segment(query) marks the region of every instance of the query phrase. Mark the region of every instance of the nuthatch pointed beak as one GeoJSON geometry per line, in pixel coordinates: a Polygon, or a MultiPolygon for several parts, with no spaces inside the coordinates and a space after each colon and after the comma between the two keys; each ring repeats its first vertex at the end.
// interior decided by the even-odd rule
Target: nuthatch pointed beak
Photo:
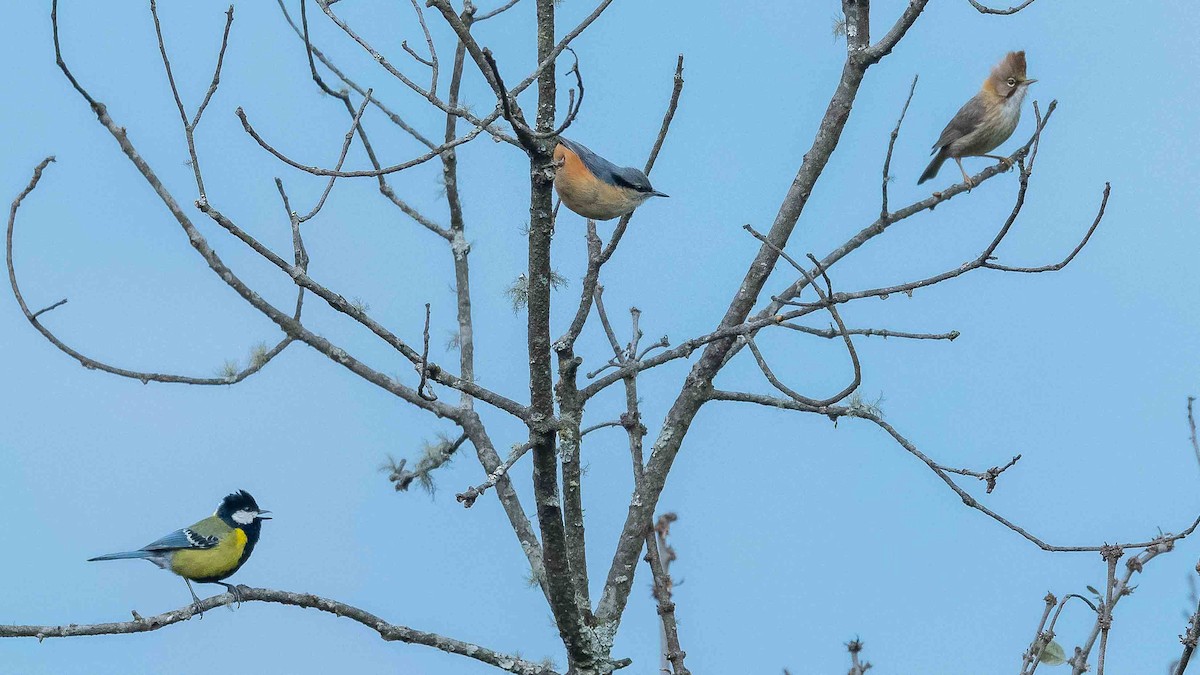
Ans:
{"type": "Polygon", "coordinates": [[[651,193],[653,196],[664,197],[669,197],[669,195],[657,190],[652,190],[651,193]]]}
{"type": "Polygon", "coordinates": [[[1030,78],[1032,79],[1026,79],[1023,83],[1027,85],[1035,83],[1039,80],[1035,79],[1030,78]]]}

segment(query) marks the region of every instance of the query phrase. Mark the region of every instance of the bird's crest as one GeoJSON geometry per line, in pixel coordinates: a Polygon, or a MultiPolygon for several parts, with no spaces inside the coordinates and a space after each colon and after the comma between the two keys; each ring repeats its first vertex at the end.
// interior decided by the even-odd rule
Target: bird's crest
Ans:
{"type": "Polygon", "coordinates": [[[246,490],[237,490],[239,491],[227,495],[222,501],[214,515],[220,516],[228,518],[238,511],[243,510],[256,511],[260,510],[254,498],[246,490]]]}
{"type": "Polygon", "coordinates": [[[1028,80],[1026,73],[1026,59],[1024,51],[1014,51],[1008,53],[993,69],[984,83],[983,90],[1004,99],[1008,98],[1023,87],[1028,80]]]}
{"type": "Polygon", "coordinates": [[[992,77],[998,80],[1005,80],[1011,76],[1019,81],[1026,79],[1026,57],[1024,51],[1014,51],[1008,53],[994,68],[991,73],[992,77]]]}

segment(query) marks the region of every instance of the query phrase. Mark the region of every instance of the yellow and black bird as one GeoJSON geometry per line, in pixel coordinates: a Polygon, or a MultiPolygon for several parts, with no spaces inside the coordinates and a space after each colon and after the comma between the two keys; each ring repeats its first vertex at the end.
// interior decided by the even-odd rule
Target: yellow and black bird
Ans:
{"type": "Polygon", "coordinates": [[[260,509],[252,496],[243,489],[225,497],[213,515],[190,526],[171,533],[137,550],[103,555],[88,560],[145,559],[183,578],[187,584],[198,612],[200,602],[191,586],[191,582],[220,584],[240,600],[240,593],[235,586],[221,581],[237,571],[250,556],[259,538],[262,522],[270,517],[263,515],[271,512],[260,509]]]}

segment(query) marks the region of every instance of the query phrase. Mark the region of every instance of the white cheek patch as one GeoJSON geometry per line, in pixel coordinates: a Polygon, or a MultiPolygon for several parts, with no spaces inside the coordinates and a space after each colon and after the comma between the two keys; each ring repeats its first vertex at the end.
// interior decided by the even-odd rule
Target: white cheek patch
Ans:
{"type": "Polygon", "coordinates": [[[241,509],[232,514],[232,519],[237,523],[241,525],[247,525],[253,523],[257,514],[255,512],[244,509],[241,509]]]}

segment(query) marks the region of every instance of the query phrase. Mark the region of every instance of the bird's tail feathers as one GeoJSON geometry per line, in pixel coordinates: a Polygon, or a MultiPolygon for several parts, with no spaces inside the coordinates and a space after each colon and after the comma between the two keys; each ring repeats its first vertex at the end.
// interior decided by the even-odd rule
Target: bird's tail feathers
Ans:
{"type": "Polygon", "coordinates": [[[142,550],[130,551],[106,554],[88,559],[88,561],[98,561],[124,559],[141,559],[152,558],[160,554],[155,552],[142,550]]]}
{"type": "Polygon", "coordinates": [[[942,165],[948,157],[945,147],[943,146],[937,153],[920,177],[918,181],[918,185],[923,183],[937,175],[942,165]]]}

